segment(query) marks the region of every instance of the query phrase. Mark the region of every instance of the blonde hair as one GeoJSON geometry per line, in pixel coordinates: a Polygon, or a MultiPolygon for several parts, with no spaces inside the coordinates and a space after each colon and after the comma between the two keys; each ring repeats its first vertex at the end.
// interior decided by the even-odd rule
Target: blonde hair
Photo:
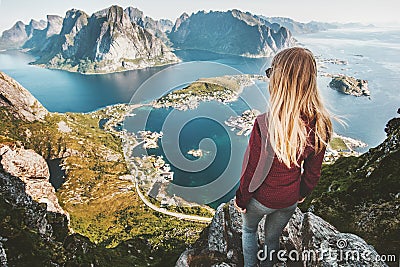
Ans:
{"type": "Polygon", "coordinates": [[[309,121],[316,119],[314,131],[315,139],[315,152],[318,153],[327,145],[332,135],[333,130],[329,112],[325,109],[317,87],[317,67],[315,59],[310,50],[299,47],[293,47],[281,51],[273,58],[272,65],[272,72],[270,77],[269,90],[270,94],[268,122],[268,128],[270,136],[270,141],[273,148],[278,159],[290,168],[292,163],[299,167],[298,162],[307,144],[308,134],[303,118],[309,121]]]}

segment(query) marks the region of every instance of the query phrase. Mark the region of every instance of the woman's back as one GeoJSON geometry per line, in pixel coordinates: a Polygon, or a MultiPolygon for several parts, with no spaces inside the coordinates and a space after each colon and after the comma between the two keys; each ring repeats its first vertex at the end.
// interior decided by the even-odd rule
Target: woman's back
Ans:
{"type": "MultiPolygon", "coordinates": [[[[322,160],[325,150],[320,153],[315,157],[314,154],[315,138],[314,133],[315,123],[315,119],[309,121],[304,119],[308,134],[307,141],[307,145],[297,163],[298,164],[293,164],[289,167],[279,160],[275,154],[268,173],[263,182],[255,192],[254,196],[259,202],[268,207],[273,208],[283,208],[291,205],[298,201],[301,197],[301,190],[305,190],[306,184],[305,182],[302,186],[301,179],[309,181],[311,179],[316,183],[319,177],[320,164],[319,161],[322,160]],[[301,177],[301,167],[304,160],[307,161],[305,173],[308,176],[301,177]],[[313,173],[313,177],[309,176],[313,173]]],[[[268,129],[262,114],[257,120],[258,127],[260,128],[260,138],[268,138],[266,130],[268,129]]],[[[265,161],[265,159],[260,158],[260,162],[265,161]]]]}

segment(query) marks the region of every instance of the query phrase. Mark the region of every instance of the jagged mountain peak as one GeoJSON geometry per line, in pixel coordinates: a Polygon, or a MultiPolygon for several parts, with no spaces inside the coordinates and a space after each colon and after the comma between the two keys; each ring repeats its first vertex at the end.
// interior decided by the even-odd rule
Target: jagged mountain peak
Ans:
{"type": "Polygon", "coordinates": [[[33,28],[40,30],[42,30],[46,28],[47,24],[48,23],[44,20],[36,21],[38,20],[31,19],[28,25],[33,28]]]}
{"type": "Polygon", "coordinates": [[[141,10],[137,9],[139,8],[131,7],[132,6],[128,7],[124,10],[132,20],[132,18],[139,19],[143,19],[144,15],[144,14],[141,10]]]}
{"type": "Polygon", "coordinates": [[[125,24],[128,24],[130,21],[123,9],[123,8],[119,6],[114,5],[109,8],[108,8],[106,13],[107,21],[110,22],[125,24]]]}
{"type": "Polygon", "coordinates": [[[46,32],[46,38],[48,38],[54,35],[59,34],[62,28],[63,18],[57,15],[47,15],[47,26],[45,30],[46,32]]]}
{"type": "Polygon", "coordinates": [[[74,34],[79,31],[82,27],[88,23],[88,20],[89,16],[83,11],[76,9],[72,9],[68,11],[67,10],[65,18],[63,19],[62,28],[60,32],[60,35],[69,34],[73,33],[74,34]]]}

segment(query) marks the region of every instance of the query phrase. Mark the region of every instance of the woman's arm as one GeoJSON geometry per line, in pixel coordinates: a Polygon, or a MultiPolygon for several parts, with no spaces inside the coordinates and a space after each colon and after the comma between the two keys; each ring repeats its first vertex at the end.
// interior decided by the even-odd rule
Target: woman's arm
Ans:
{"type": "Polygon", "coordinates": [[[321,174],[321,167],[326,149],[326,147],[324,147],[321,151],[316,154],[313,151],[305,160],[304,158],[303,168],[303,172],[301,176],[300,193],[301,198],[308,196],[317,184],[320,178],[321,174]]]}
{"type": "Polygon", "coordinates": [[[239,208],[245,209],[252,196],[254,192],[250,193],[249,190],[249,185],[254,174],[260,157],[261,147],[261,132],[257,120],[255,120],[248,145],[246,149],[242,166],[242,171],[240,181],[240,185],[236,192],[236,203],[239,208]]]}

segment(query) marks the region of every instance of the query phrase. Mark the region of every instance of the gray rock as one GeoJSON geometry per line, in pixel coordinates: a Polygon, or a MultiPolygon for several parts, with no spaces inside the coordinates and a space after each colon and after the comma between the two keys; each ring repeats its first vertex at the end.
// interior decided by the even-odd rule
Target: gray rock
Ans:
{"type": "Polygon", "coordinates": [[[59,204],[54,188],[49,181],[50,175],[48,166],[44,158],[31,149],[17,148],[13,149],[8,146],[0,144],[0,166],[3,170],[12,175],[20,178],[26,185],[26,193],[39,203],[45,203],[48,211],[63,214],[69,218],[68,213],[63,210],[59,204]]]}
{"type": "Polygon", "coordinates": [[[28,121],[42,120],[49,113],[40,103],[37,99],[33,97],[31,93],[24,88],[17,82],[13,79],[2,72],[0,72],[0,107],[6,107],[10,111],[10,115],[14,116],[16,118],[28,121]]]}
{"type": "Polygon", "coordinates": [[[34,151],[30,149],[27,150],[22,148],[12,149],[8,146],[0,145],[1,164],[4,170],[13,175],[19,177],[23,179],[44,179],[48,182],[50,175],[49,170],[46,162],[43,157],[42,157],[34,151]]]}
{"type": "MultiPolygon", "coordinates": [[[[286,250],[286,266],[298,266],[298,264],[305,264],[305,266],[388,266],[383,262],[375,262],[373,261],[378,255],[374,248],[366,243],[363,239],[355,235],[346,233],[341,233],[334,227],[319,217],[309,212],[303,213],[297,208],[294,214],[282,234],[280,241],[281,245],[281,249],[286,250]],[[292,254],[292,260],[287,256],[292,254]],[[305,256],[301,259],[302,252],[305,256]]],[[[207,243],[200,239],[194,244],[193,248],[184,252],[179,259],[176,266],[200,266],[206,262],[213,266],[243,266],[241,239],[241,226],[242,222],[241,215],[235,210],[232,199],[229,203],[220,205],[208,229],[207,243]]],[[[261,221],[258,233],[259,237],[260,248],[262,248],[264,231],[261,221]]]]}
{"type": "Polygon", "coordinates": [[[6,173],[0,171],[0,189],[2,200],[9,204],[12,208],[22,210],[24,223],[28,228],[46,236],[51,236],[53,233],[52,227],[48,222],[46,218],[46,211],[25,192],[25,184],[18,178],[6,173]]]}

